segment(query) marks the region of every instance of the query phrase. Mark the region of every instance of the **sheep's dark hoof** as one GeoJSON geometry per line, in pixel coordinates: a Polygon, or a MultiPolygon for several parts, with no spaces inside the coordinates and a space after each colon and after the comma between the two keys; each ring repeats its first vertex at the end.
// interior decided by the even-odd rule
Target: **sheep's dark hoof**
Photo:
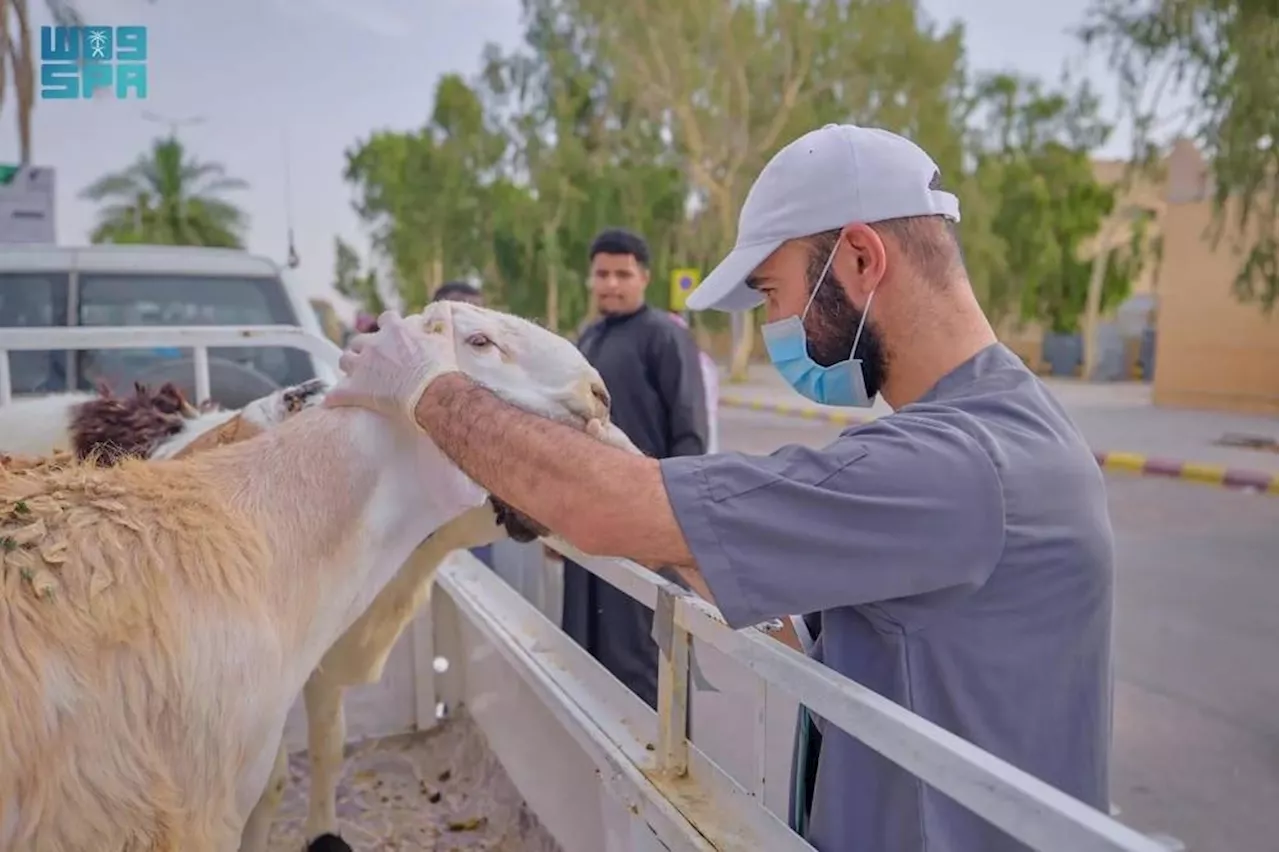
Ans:
{"type": "Polygon", "coordinates": [[[327,833],[317,837],[308,844],[307,848],[307,852],[354,852],[353,848],[340,837],[331,833],[327,833]]]}

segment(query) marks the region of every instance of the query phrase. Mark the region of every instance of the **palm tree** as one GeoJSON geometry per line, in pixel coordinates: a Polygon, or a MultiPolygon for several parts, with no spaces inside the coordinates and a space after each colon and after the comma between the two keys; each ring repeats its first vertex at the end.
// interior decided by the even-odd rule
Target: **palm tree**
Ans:
{"type": "MultiPolygon", "coordinates": [[[[27,166],[31,159],[31,122],[35,99],[35,57],[38,47],[32,33],[30,9],[27,0],[0,0],[0,107],[2,109],[10,72],[12,72],[17,99],[20,163],[27,166]]],[[[45,0],[55,25],[74,26],[83,23],[71,0],[45,0]]]]}
{"type": "Polygon", "coordinates": [[[106,175],[82,191],[79,197],[104,204],[98,215],[98,222],[91,236],[92,243],[141,243],[167,245],[191,245],[240,248],[248,216],[232,203],[217,197],[222,191],[246,188],[246,182],[227,176],[221,164],[195,160],[174,135],[156,139],[150,150],[121,172],[106,175]]]}

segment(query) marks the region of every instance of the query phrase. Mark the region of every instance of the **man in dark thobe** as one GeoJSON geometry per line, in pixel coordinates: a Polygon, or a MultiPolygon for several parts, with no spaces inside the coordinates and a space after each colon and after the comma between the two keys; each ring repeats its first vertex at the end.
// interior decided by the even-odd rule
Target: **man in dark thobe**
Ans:
{"type": "MultiPolygon", "coordinates": [[[[602,377],[611,396],[611,419],[642,452],[655,459],[706,453],[708,436],[707,410],[698,350],[691,334],[663,312],[645,305],[644,293],[649,280],[649,251],[643,238],[624,230],[605,230],[594,239],[590,251],[590,286],[601,318],[582,331],[578,347],[602,377]]],[[[570,560],[565,560],[563,622],[565,631],[650,706],[656,706],[658,650],[651,636],[652,610],[570,560]]]]}

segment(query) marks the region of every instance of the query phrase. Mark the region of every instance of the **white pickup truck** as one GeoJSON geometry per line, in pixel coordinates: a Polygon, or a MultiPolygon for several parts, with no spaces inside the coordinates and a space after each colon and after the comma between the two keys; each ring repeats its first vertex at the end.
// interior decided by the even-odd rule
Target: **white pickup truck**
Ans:
{"type": "MultiPolygon", "coordinates": [[[[0,247],[0,335],[7,328],[100,327],[295,326],[317,336],[323,335],[314,310],[281,268],[268,259],[231,249],[137,245],[99,245],[83,247],[27,245],[0,247]]],[[[103,379],[119,392],[138,380],[155,386],[170,380],[196,399],[196,356],[186,349],[141,345],[137,348],[13,352],[9,376],[13,396],[92,390],[103,379]]],[[[276,346],[208,349],[209,395],[225,407],[237,408],[276,389],[318,377],[331,381],[335,378],[331,366],[298,349],[276,346]]]]}

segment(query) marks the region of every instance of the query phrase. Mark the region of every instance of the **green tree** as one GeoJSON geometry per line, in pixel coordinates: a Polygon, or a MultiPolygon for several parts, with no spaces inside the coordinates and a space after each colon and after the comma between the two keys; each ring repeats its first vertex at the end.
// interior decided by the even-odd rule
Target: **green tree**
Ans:
{"type": "Polygon", "coordinates": [[[523,228],[522,270],[512,270],[505,276],[520,286],[509,288],[511,307],[543,318],[550,328],[575,327],[588,309],[588,292],[583,282],[589,242],[597,231],[607,226],[624,226],[643,234],[652,247],[654,278],[648,296],[659,305],[666,305],[665,275],[685,221],[684,209],[687,192],[680,162],[664,138],[661,124],[648,118],[617,85],[613,58],[589,21],[558,0],[524,0],[525,47],[506,55],[491,47],[487,52],[484,82],[490,113],[498,117],[510,156],[507,164],[512,190],[525,190],[516,209],[530,209],[532,226],[523,228]]]}
{"type": "Polygon", "coordinates": [[[476,94],[458,75],[447,75],[438,82],[431,119],[419,131],[408,132],[379,131],[347,150],[344,177],[356,190],[355,210],[372,232],[375,249],[389,260],[405,310],[419,310],[448,275],[464,276],[482,270],[489,261],[490,188],[499,175],[498,166],[504,152],[501,138],[488,127],[488,119],[476,94]]]}
{"type": "MultiPolygon", "coordinates": [[[[730,249],[740,207],[751,182],[779,146],[828,121],[883,126],[916,139],[940,164],[945,185],[959,196],[964,214],[959,228],[973,285],[992,317],[1029,316],[1059,328],[1073,327],[1087,298],[1090,260],[1081,258],[1116,203],[1113,190],[1094,181],[1089,156],[1109,132],[1088,89],[1003,76],[970,78],[965,67],[962,28],[933,26],[912,0],[775,0],[769,3],[684,3],[662,0],[613,5],[597,0],[523,0],[524,43],[513,52],[486,47],[483,73],[471,86],[455,75],[441,79],[429,121],[414,133],[376,133],[349,150],[346,177],[357,189],[357,210],[372,232],[374,250],[388,261],[407,307],[417,307],[443,278],[481,274],[493,302],[556,328],[576,327],[589,305],[583,277],[589,240],[603,226],[628,226],[647,236],[654,253],[652,303],[667,305],[666,275],[673,266],[709,267],[730,249]]],[[[1142,253],[1126,244],[1106,255],[1105,308],[1122,298],[1142,253]]],[[[749,346],[736,352],[735,367],[744,368],[749,346]]]]}
{"type": "MultiPolygon", "coordinates": [[[[1098,98],[1087,85],[1074,85],[1067,79],[1055,90],[1037,80],[1005,73],[979,77],[972,86],[969,119],[973,131],[970,141],[976,181],[995,202],[990,221],[991,233],[1000,243],[1001,269],[987,281],[984,306],[990,319],[997,324],[1008,316],[1043,322],[1054,333],[1075,333],[1086,306],[1092,260],[1083,255],[1115,208],[1117,188],[1097,182],[1090,153],[1105,142],[1111,128],[1098,116],[1098,98]]],[[[1105,313],[1129,295],[1131,279],[1139,273],[1145,257],[1145,229],[1131,228],[1134,238],[1121,247],[1105,246],[1100,249],[1109,252],[1099,305],[1105,313]]]]}
{"type": "Polygon", "coordinates": [[[155,139],[150,150],[122,171],[104,176],[82,191],[81,197],[101,204],[97,224],[90,236],[93,243],[141,243],[167,245],[189,245],[240,248],[247,225],[247,215],[232,203],[219,197],[221,193],[247,187],[245,182],[228,176],[223,165],[196,160],[175,136],[155,139]]]}
{"type": "MultiPolygon", "coordinates": [[[[753,179],[776,150],[802,133],[833,120],[877,125],[911,134],[932,151],[948,174],[959,174],[963,143],[952,98],[962,67],[961,33],[958,28],[935,32],[911,0],[778,0],[768,3],[689,3],[678,0],[640,0],[632,3],[574,0],[559,5],[591,23],[616,71],[619,90],[669,133],[694,191],[695,215],[689,251],[707,267],[732,246],[740,206],[753,179]]],[[[743,377],[754,337],[749,321],[734,354],[732,376],[743,377]]]]}
{"type": "Polygon", "coordinates": [[[335,268],[333,286],[338,293],[360,305],[360,308],[376,317],[387,309],[379,289],[379,284],[376,271],[371,268],[366,271],[362,271],[361,259],[355,249],[339,237],[335,237],[335,268]]]}
{"type": "Polygon", "coordinates": [[[1095,0],[1081,34],[1085,41],[1107,51],[1112,68],[1118,72],[1135,138],[1135,165],[1150,164],[1159,139],[1157,119],[1169,109],[1165,98],[1171,93],[1189,95],[1190,105],[1184,118],[1191,135],[1207,155],[1212,175],[1216,219],[1209,237],[1217,244],[1231,225],[1231,242],[1246,251],[1234,286],[1241,300],[1257,302],[1266,313],[1272,310],[1277,300],[1277,243],[1278,45],[1277,4],[1271,0],[1095,0]]]}
{"type": "Polygon", "coordinates": [[[374,246],[390,262],[397,291],[406,310],[422,306],[429,296],[430,252],[434,245],[429,232],[421,230],[429,213],[429,197],[418,206],[411,201],[420,181],[421,162],[428,153],[429,145],[419,134],[379,131],[346,152],[345,179],[354,185],[357,197],[353,204],[357,213],[370,229],[374,246]]]}

